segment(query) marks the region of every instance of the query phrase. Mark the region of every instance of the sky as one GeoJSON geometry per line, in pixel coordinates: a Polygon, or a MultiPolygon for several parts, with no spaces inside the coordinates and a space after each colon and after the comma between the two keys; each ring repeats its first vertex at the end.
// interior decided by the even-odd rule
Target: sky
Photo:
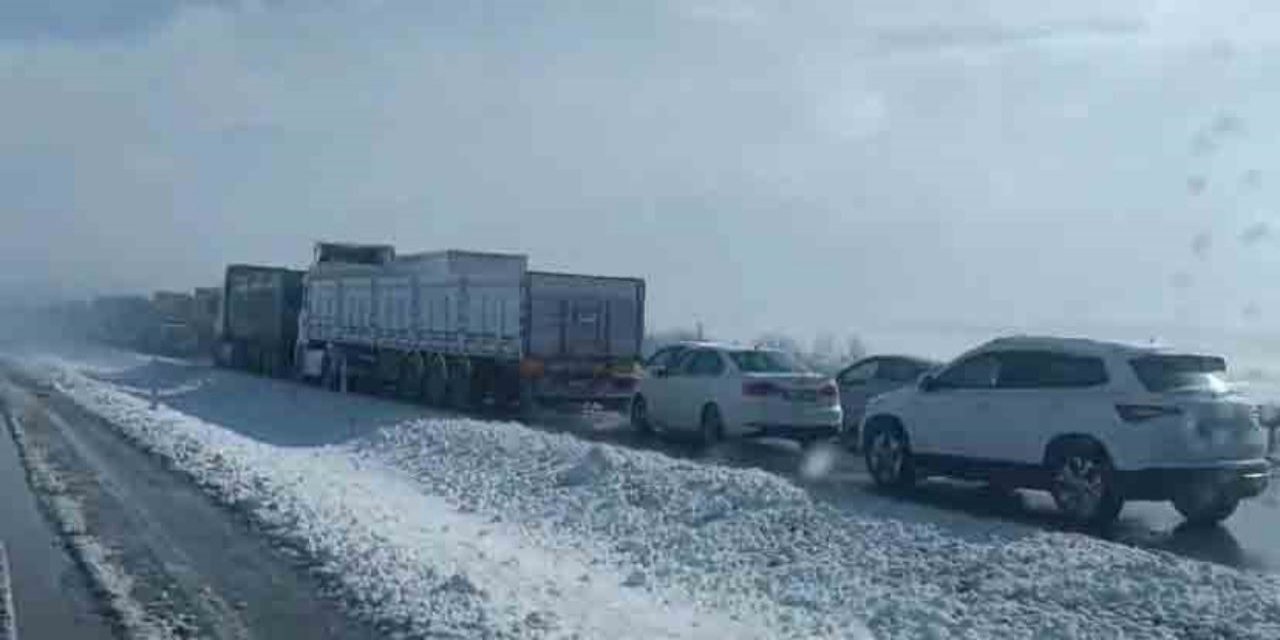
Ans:
{"type": "Polygon", "coordinates": [[[403,251],[456,248],[527,253],[536,268],[646,277],[651,328],[704,325],[711,334],[742,339],[766,332],[854,334],[872,327],[940,324],[1019,327],[1036,330],[1095,325],[1204,326],[1263,331],[1280,319],[1277,139],[1280,135],[1280,7],[1264,1],[1082,0],[1053,7],[1019,0],[861,0],[804,3],[740,0],[434,2],[415,0],[165,2],[161,0],[10,0],[0,5],[0,296],[76,295],[213,285],[229,261],[305,266],[315,239],[393,243],[403,251]]]}

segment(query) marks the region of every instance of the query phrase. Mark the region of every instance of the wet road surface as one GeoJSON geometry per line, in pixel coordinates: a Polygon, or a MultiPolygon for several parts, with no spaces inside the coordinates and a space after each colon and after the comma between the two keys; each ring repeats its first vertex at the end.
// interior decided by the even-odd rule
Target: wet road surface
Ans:
{"type": "MultiPolygon", "coordinates": [[[[110,625],[100,614],[86,580],[39,509],[35,498],[30,489],[9,428],[7,414],[0,417],[0,515],[0,539],[5,545],[16,631],[19,638],[72,638],[88,640],[105,640],[113,637],[110,625]]],[[[0,413],[6,413],[1,400],[0,413]]]]}

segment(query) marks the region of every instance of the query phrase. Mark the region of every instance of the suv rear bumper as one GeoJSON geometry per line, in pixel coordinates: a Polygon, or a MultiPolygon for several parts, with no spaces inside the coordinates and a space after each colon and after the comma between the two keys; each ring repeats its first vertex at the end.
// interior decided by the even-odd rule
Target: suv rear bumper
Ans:
{"type": "Polygon", "coordinates": [[[745,434],[749,437],[771,437],[803,441],[813,441],[829,439],[837,435],[839,430],[838,424],[815,425],[769,424],[759,423],[749,423],[745,425],[745,434]]]}
{"type": "Polygon", "coordinates": [[[1207,467],[1165,467],[1116,472],[1115,476],[1118,488],[1127,500],[1168,500],[1189,485],[1211,484],[1236,497],[1247,498],[1261,494],[1268,486],[1272,473],[1271,464],[1265,460],[1258,460],[1207,467]]]}

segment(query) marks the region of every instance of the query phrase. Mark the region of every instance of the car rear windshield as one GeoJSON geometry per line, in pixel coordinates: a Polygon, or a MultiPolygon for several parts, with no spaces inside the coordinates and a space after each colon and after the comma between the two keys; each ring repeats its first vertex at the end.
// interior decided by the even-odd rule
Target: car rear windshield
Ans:
{"type": "Polygon", "coordinates": [[[1182,355],[1163,355],[1138,358],[1131,361],[1134,370],[1143,385],[1151,392],[1160,392],[1190,390],[1204,390],[1216,392],[1225,392],[1228,388],[1224,378],[1227,363],[1221,358],[1206,356],[1182,355]]]}
{"type": "Polygon", "coordinates": [[[729,355],[739,370],[745,373],[777,373],[802,372],[806,370],[790,356],[784,352],[760,350],[731,351],[729,355]]]}

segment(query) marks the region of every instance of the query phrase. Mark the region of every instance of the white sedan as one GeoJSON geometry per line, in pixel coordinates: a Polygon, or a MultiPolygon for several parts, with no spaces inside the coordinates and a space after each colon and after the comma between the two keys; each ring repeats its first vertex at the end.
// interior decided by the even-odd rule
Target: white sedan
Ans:
{"type": "Polygon", "coordinates": [[[648,369],[631,403],[631,420],[636,429],[646,433],[654,429],[697,435],[704,444],[712,444],[724,438],[766,436],[787,438],[806,443],[829,438],[836,434],[843,419],[838,389],[831,377],[807,371],[784,352],[709,343],[681,345],[673,361],[654,363],[648,369]]]}

